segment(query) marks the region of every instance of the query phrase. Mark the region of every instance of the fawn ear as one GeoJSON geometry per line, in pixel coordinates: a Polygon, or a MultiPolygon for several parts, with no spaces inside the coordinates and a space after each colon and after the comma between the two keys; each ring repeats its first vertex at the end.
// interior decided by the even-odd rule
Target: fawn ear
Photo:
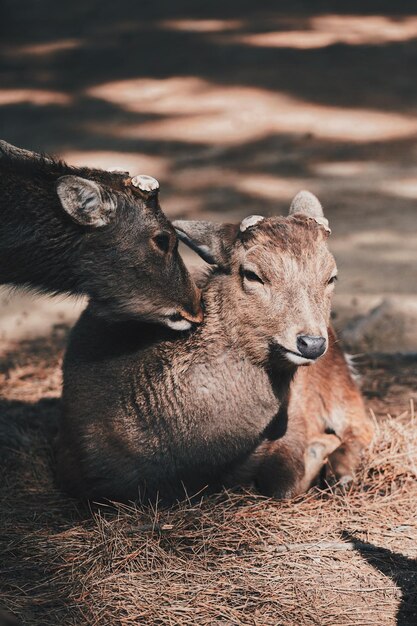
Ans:
{"type": "Polygon", "coordinates": [[[324,216],[322,205],[315,195],[308,191],[301,191],[293,198],[288,215],[301,214],[313,219],[329,233],[331,232],[328,221],[324,216]]]}
{"type": "Polygon", "coordinates": [[[217,265],[220,267],[227,267],[229,262],[230,252],[238,234],[239,225],[215,223],[207,221],[183,220],[178,220],[173,222],[178,238],[182,241],[198,254],[201,258],[211,265],[217,265]]]}
{"type": "Polygon", "coordinates": [[[116,211],[116,202],[95,182],[76,176],[69,175],[58,178],[56,189],[62,206],[67,213],[79,224],[85,226],[100,227],[109,224],[114,218],[116,211]]]}

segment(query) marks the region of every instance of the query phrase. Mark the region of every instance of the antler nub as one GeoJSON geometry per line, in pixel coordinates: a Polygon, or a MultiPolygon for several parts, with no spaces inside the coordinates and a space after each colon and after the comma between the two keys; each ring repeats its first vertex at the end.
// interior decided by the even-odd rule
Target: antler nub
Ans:
{"type": "Polygon", "coordinates": [[[146,175],[138,175],[133,177],[131,181],[132,185],[136,187],[142,191],[148,192],[157,191],[159,188],[159,182],[154,178],[150,176],[146,175]]]}
{"type": "Polygon", "coordinates": [[[249,228],[253,227],[254,226],[261,221],[264,220],[264,217],[260,215],[252,215],[243,219],[239,227],[240,232],[244,232],[249,228]]]}

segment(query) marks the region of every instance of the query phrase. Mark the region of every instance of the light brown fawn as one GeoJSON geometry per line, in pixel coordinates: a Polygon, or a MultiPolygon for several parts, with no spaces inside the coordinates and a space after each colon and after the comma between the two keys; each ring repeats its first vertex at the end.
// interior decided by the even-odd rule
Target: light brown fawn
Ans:
{"type": "Polygon", "coordinates": [[[57,451],[59,482],[75,496],[120,500],[161,498],[164,504],[202,491],[216,491],[223,486],[256,485],[262,493],[284,498],[307,489],[316,478],[327,458],[337,478],[352,477],[362,449],[371,441],[372,427],[346,360],[329,325],[331,299],[337,267],[326,245],[329,229],[317,198],[303,191],[293,200],[289,217],[250,217],[235,225],[188,221],[174,223],[179,236],[213,266],[202,286],[206,312],[203,324],[195,330],[181,335],[151,324],[113,323],[97,318],[87,308],[72,332],[64,365],[63,416],[57,451]]]}

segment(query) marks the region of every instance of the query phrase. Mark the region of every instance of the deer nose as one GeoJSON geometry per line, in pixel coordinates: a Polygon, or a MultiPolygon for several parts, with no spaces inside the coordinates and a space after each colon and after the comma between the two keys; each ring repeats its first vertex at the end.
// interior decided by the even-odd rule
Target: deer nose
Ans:
{"type": "Polygon", "coordinates": [[[199,308],[198,312],[194,314],[189,313],[182,310],[181,313],[182,317],[188,321],[192,322],[190,323],[200,324],[203,322],[204,318],[204,314],[202,308],[199,308]]]}
{"type": "Polygon", "coordinates": [[[326,349],[326,338],[318,336],[302,335],[297,335],[297,348],[300,354],[304,357],[308,359],[316,359],[322,355],[323,355],[326,349]]]}
{"type": "Polygon", "coordinates": [[[192,310],[187,310],[182,307],[179,311],[180,316],[186,320],[194,324],[201,324],[204,319],[204,311],[203,302],[199,301],[198,305],[192,310]]]}

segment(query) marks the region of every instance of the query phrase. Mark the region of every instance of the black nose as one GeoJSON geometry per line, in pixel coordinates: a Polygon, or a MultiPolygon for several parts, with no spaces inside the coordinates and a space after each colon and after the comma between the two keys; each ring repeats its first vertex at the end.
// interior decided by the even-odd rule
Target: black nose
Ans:
{"type": "Polygon", "coordinates": [[[319,337],[307,335],[297,335],[297,348],[300,354],[304,357],[310,359],[316,359],[324,353],[326,349],[326,339],[323,337],[319,337]]]}

